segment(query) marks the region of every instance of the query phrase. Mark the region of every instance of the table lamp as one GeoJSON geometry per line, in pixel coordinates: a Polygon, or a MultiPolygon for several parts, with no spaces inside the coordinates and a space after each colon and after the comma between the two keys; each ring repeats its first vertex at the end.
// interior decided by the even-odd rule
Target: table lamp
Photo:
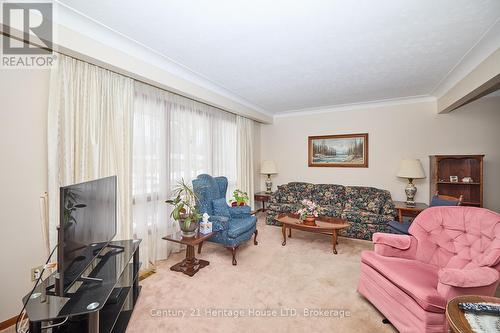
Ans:
{"type": "Polygon", "coordinates": [[[267,178],[265,182],[266,188],[266,193],[272,193],[272,187],[271,174],[277,174],[276,167],[274,161],[270,160],[266,160],[261,162],[261,174],[267,174],[267,178]]]}
{"type": "Polygon", "coordinates": [[[421,164],[420,160],[416,159],[403,159],[400,163],[400,168],[397,176],[401,178],[407,178],[409,182],[405,190],[406,195],[407,199],[406,202],[407,206],[415,206],[414,198],[417,191],[417,189],[413,183],[413,179],[420,179],[425,178],[425,174],[421,164]]]}

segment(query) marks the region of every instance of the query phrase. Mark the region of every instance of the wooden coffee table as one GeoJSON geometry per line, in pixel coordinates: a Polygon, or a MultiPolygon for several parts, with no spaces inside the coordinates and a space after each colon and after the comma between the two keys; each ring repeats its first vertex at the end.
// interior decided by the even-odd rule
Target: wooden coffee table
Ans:
{"type": "Polygon", "coordinates": [[[195,252],[194,247],[198,244],[198,253],[201,253],[201,249],[203,242],[213,236],[214,232],[207,234],[203,235],[198,233],[195,237],[188,237],[190,238],[183,237],[179,240],[166,236],[161,239],[187,245],[186,246],[186,258],[182,261],[170,267],[170,270],[184,273],[185,274],[191,276],[195,275],[199,270],[209,265],[209,261],[195,258],[195,252]]]}
{"type": "Polygon", "coordinates": [[[282,229],[283,239],[282,246],[286,246],[286,229],[289,228],[289,238],[291,238],[291,229],[301,230],[302,231],[332,235],[332,241],[333,253],[337,254],[336,246],[338,243],[337,234],[337,230],[347,228],[350,226],[345,220],[339,218],[329,217],[319,217],[316,221],[316,225],[314,226],[303,224],[301,220],[297,217],[289,215],[279,215],[276,219],[277,221],[282,223],[282,229]]]}

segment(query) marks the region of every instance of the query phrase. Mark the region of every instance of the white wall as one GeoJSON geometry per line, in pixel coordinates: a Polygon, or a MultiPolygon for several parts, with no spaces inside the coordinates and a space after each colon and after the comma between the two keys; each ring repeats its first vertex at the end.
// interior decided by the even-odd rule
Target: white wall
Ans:
{"type": "Polygon", "coordinates": [[[253,156],[254,164],[253,162],[254,174],[254,191],[256,192],[260,191],[260,177],[261,177],[260,173],[261,151],[261,124],[257,122],[254,122],[254,129],[253,156]]]}
{"type": "Polygon", "coordinates": [[[0,287],[0,322],[19,314],[21,306],[21,298],[31,289],[30,269],[45,262],[45,254],[41,233],[39,196],[47,190],[47,144],[46,135],[49,71],[43,70],[8,69],[10,70],[0,70],[0,152],[1,159],[0,168],[0,219],[1,223],[0,238],[0,265],[2,273],[0,287]]]}
{"type": "MultiPolygon", "coordinates": [[[[405,200],[404,189],[408,181],[395,177],[399,167],[399,161],[403,158],[420,158],[428,178],[414,181],[418,189],[416,201],[429,202],[429,155],[438,154],[485,154],[484,175],[484,201],[485,207],[500,211],[500,130],[500,97],[488,97],[476,101],[449,114],[437,114],[435,102],[427,102],[402,105],[384,106],[353,110],[277,117],[273,125],[261,125],[261,158],[275,160],[279,174],[272,178],[275,185],[295,181],[301,181],[317,183],[331,183],[372,186],[389,190],[395,200],[405,200]],[[308,167],[307,137],[313,135],[360,133],[369,133],[369,168],[320,168],[308,167]]],[[[261,189],[265,188],[262,177],[261,189]]]]}

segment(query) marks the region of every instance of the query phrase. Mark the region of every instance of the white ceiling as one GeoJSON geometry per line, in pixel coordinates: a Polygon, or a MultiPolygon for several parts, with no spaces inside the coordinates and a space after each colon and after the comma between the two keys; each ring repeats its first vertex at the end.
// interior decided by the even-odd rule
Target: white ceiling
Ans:
{"type": "Polygon", "coordinates": [[[451,71],[500,18],[500,0],[345,0],[272,1],[264,0],[243,1],[239,0],[198,1],[176,0],[165,1],[153,0],[140,2],[135,0],[59,0],[64,4],[116,31],[162,54],[191,72],[260,108],[275,114],[290,111],[346,104],[431,95],[451,71]]]}

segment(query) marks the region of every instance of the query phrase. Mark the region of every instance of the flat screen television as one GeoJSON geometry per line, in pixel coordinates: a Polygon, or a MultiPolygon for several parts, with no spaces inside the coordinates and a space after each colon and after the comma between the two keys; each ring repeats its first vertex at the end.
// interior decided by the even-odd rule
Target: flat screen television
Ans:
{"type": "Polygon", "coordinates": [[[60,188],[60,222],[58,230],[58,277],[56,285],[56,293],[62,297],[76,280],[80,279],[82,274],[94,260],[116,235],[117,197],[117,176],[112,176],[60,188]]]}

